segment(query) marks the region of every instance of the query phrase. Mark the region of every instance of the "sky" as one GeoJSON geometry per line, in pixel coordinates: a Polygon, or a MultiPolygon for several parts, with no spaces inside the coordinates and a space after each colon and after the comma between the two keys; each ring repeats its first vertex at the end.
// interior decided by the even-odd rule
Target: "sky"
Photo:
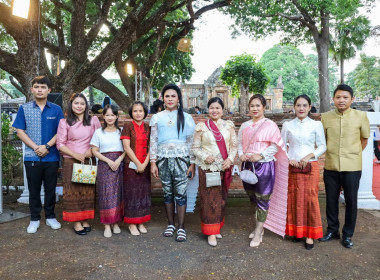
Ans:
{"type": "MultiPolygon", "coordinates": [[[[260,59],[264,52],[280,42],[280,33],[276,36],[269,36],[263,40],[254,41],[245,35],[241,35],[236,39],[232,39],[230,27],[234,23],[232,19],[218,11],[213,10],[204,14],[200,20],[196,21],[195,25],[196,29],[193,34],[192,46],[194,54],[192,58],[193,66],[196,70],[193,74],[192,79],[186,83],[197,84],[203,84],[206,79],[212,74],[214,70],[220,66],[224,66],[227,60],[232,56],[245,53],[257,55],[260,59]]],[[[361,50],[367,55],[372,55],[379,56],[380,37],[377,39],[371,38],[367,40],[365,47],[361,50]]],[[[369,16],[372,26],[380,25],[380,3],[371,12],[369,16]]],[[[345,72],[348,73],[352,71],[360,61],[359,56],[359,51],[356,58],[349,60],[345,62],[345,72]]],[[[316,45],[310,44],[303,44],[298,47],[305,55],[312,53],[316,53],[312,48],[316,45]]]]}

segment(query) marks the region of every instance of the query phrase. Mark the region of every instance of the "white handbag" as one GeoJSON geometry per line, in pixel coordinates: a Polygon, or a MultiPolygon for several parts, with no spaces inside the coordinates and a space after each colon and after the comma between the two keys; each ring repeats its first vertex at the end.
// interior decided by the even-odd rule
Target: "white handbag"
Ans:
{"type": "Polygon", "coordinates": [[[92,160],[93,159],[89,158],[89,165],[83,163],[74,163],[73,166],[72,178],[71,181],[77,183],[91,184],[95,184],[96,180],[97,172],[97,166],[93,166],[92,164],[92,160]]]}
{"type": "Polygon", "coordinates": [[[211,173],[206,173],[206,187],[221,186],[221,177],[220,172],[209,172],[211,173]]]}
{"type": "Polygon", "coordinates": [[[244,161],[242,169],[240,173],[240,177],[242,181],[251,184],[256,184],[258,181],[258,179],[255,173],[254,163],[253,165],[252,163],[253,171],[244,169],[245,167],[245,163],[244,161]]]}

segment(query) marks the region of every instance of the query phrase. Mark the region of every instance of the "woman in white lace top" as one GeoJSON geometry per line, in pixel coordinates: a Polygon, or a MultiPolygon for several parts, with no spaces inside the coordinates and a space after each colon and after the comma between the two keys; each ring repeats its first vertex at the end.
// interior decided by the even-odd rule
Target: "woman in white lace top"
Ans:
{"type": "Polygon", "coordinates": [[[181,242],[186,241],[186,232],[184,228],[184,222],[186,209],[187,197],[186,191],[187,187],[188,179],[194,177],[194,157],[191,151],[193,136],[195,125],[193,118],[188,114],[183,112],[182,94],[178,86],[170,84],[164,87],[161,93],[165,106],[165,110],[154,115],[150,122],[151,129],[150,144],[150,152],[151,172],[152,176],[161,180],[164,193],[164,200],[168,222],[168,226],[164,233],[164,237],[172,237],[176,228],[174,224],[174,200],[176,203],[176,208],[178,216],[178,228],[176,241],[181,242]]]}
{"type": "Polygon", "coordinates": [[[237,151],[237,140],[235,131],[235,127],[232,121],[226,121],[221,119],[223,113],[224,105],[222,101],[219,97],[212,97],[208,103],[208,108],[209,120],[198,123],[195,129],[193,148],[193,152],[196,157],[195,163],[199,166],[199,189],[201,201],[201,229],[203,234],[208,235],[208,244],[215,247],[217,244],[216,238],[221,238],[220,231],[224,224],[225,210],[225,205],[228,192],[228,188],[231,182],[231,170],[237,151]],[[207,173],[220,172],[221,184],[218,186],[207,187],[206,179],[207,173]]]}
{"type": "Polygon", "coordinates": [[[323,237],[323,232],[318,199],[319,179],[319,168],[318,159],[326,150],[326,144],[323,126],[321,122],[312,120],[308,116],[311,109],[311,99],[306,95],[299,95],[294,102],[294,108],[297,117],[291,121],[283,123],[282,136],[284,141],[288,148],[289,168],[288,195],[286,235],[293,236],[295,243],[305,237],[305,247],[309,250],[314,247],[313,239],[317,239],[323,237]]]}

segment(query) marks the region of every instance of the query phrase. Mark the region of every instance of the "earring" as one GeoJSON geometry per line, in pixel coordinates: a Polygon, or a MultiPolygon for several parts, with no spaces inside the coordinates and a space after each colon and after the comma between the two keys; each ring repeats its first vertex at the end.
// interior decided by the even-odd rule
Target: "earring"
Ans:
{"type": "Polygon", "coordinates": [[[180,104],[178,102],[177,106],[178,110],[180,108],[180,104]]]}

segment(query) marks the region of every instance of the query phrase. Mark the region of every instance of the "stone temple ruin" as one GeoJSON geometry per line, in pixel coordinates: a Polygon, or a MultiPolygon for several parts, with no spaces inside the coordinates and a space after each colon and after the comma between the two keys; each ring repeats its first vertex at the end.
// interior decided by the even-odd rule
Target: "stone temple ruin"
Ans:
{"type": "MultiPolygon", "coordinates": [[[[207,103],[210,98],[217,96],[222,99],[226,110],[230,113],[234,113],[239,111],[239,98],[233,97],[231,96],[232,91],[231,87],[223,84],[223,83],[219,78],[221,73],[222,67],[218,67],[203,84],[181,84],[180,86],[182,90],[183,96],[184,107],[189,109],[198,106],[200,107],[202,112],[207,108],[207,103]]],[[[273,113],[283,113],[283,92],[284,88],[281,77],[279,77],[276,88],[268,87],[264,95],[267,101],[266,111],[273,113]]]]}

